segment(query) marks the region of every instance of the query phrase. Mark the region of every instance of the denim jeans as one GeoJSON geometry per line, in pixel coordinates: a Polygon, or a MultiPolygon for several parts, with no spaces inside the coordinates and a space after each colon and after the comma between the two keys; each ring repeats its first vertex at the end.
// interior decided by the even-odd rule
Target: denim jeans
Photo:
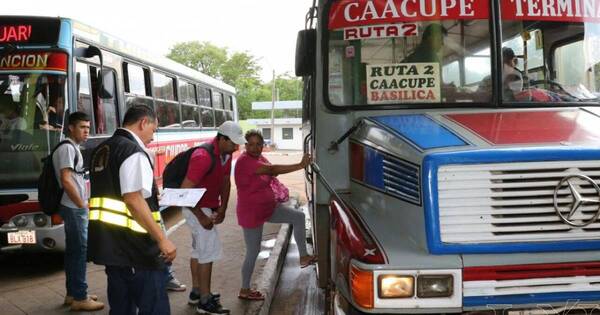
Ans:
{"type": "Polygon", "coordinates": [[[86,277],[87,255],[88,216],[88,210],[71,208],[61,205],[59,209],[59,214],[62,218],[64,222],[65,237],[66,243],[66,248],[64,261],[66,280],[66,292],[68,296],[71,296],[78,301],[87,299],[87,287],[86,277]]]}
{"type": "Polygon", "coordinates": [[[105,271],[107,275],[107,294],[110,307],[110,315],[166,315],[170,314],[170,307],[169,300],[166,289],[166,272],[164,269],[158,270],[152,270],[136,269],[131,267],[115,266],[106,266],[105,271]]]}

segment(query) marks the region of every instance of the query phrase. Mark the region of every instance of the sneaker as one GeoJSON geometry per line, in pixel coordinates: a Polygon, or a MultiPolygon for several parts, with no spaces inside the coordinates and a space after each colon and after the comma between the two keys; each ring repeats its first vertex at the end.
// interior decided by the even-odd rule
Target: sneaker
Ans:
{"type": "MultiPolygon", "coordinates": [[[[74,299],[72,296],[66,295],[64,301],[64,305],[69,306],[73,303],[74,299]]],[[[87,296],[89,300],[90,299],[96,301],[98,300],[98,296],[96,295],[91,294],[87,296]]]]}
{"type": "MultiPolygon", "coordinates": [[[[188,304],[191,305],[197,305],[200,301],[200,296],[196,291],[192,290],[189,295],[188,304]]],[[[222,296],[218,293],[211,293],[212,299],[213,299],[217,302],[221,301],[220,300],[220,296],[222,296]]]]}
{"type": "Polygon", "coordinates": [[[179,280],[175,278],[171,278],[167,283],[166,285],[166,289],[170,291],[173,291],[182,292],[186,290],[186,286],[179,281],[179,280]]]}
{"type": "Polygon", "coordinates": [[[200,301],[200,295],[194,290],[192,290],[189,295],[188,304],[191,305],[197,305],[200,301]]]}
{"type": "Polygon", "coordinates": [[[88,298],[88,299],[80,301],[74,300],[71,305],[71,311],[95,311],[100,310],[104,308],[104,304],[102,302],[98,302],[88,298]]]}
{"type": "Polygon", "coordinates": [[[198,304],[196,308],[196,313],[201,314],[207,314],[211,315],[216,314],[229,314],[231,310],[225,309],[224,309],[220,303],[214,298],[211,298],[213,299],[209,299],[206,303],[198,303],[198,304]]]}

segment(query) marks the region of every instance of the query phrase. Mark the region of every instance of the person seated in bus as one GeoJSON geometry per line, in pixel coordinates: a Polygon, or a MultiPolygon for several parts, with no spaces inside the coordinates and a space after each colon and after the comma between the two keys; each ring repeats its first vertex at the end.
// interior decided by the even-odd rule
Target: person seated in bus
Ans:
{"type": "MultiPolygon", "coordinates": [[[[513,50],[509,47],[504,47],[502,50],[502,58],[503,62],[502,73],[502,87],[503,99],[506,101],[514,101],[516,94],[522,91],[523,87],[523,79],[520,71],[516,68],[517,58],[513,50]]],[[[487,75],[482,80],[478,88],[478,92],[491,92],[492,87],[491,76],[487,75]]]]}
{"type": "Polygon", "coordinates": [[[403,63],[435,62],[440,63],[441,61],[439,54],[443,45],[443,40],[448,34],[447,30],[440,24],[430,24],[425,29],[423,33],[421,42],[412,53],[405,58],[402,62],[403,63]]]}
{"type": "Polygon", "coordinates": [[[515,100],[515,95],[523,90],[523,78],[521,72],[516,68],[517,62],[517,57],[513,49],[509,47],[503,47],[502,50],[502,61],[503,59],[502,78],[503,96],[505,100],[515,100]]]}

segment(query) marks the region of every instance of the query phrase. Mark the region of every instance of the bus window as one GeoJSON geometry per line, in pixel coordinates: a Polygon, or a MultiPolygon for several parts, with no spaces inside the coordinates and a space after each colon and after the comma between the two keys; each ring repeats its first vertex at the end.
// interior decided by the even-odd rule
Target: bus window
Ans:
{"type": "Polygon", "coordinates": [[[203,128],[214,128],[215,126],[215,122],[214,113],[212,108],[202,107],[201,108],[201,124],[203,128]]]}
{"type": "Polygon", "coordinates": [[[369,28],[333,26],[329,33],[328,50],[328,92],[330,104],[340,106],[398,104],[412,104],[417,103],[430,104],[454,102],[489,102],[492,93],[479,88],[480,82],[491,73],[490,54],[476,54],[490,49],[489,23],[487,19],[457,20],[447,19],[442,21],[418,21],[398,24],[400,36],[386,36],[384,32],[367,36],[363,32],[369,28]]]}
{"type": "Polygon", "coordinates": [[[196,86],[184,80],[179,80],[179,98],[182,103],[191,104],[199,104],[197,103],[196,92],[196,86]]]}
{"type": "Polygon", "coordinates": [[[198,88],[198,104],[207,107],[212,107],[211,97],[211,93],[210,89],[200,86],[198,88]]]}
{"type": "Polygon", "coordinates": [[[126,75],[126,79],[125,90],[128,93],[147,96],[148,95],[148,91],[146,87],[146,82],[148,82],[146,75],[146,71],[142,67],[132,64],[124,63],[124,71],[126,75]]]}
{"type": "Polygon", "coordinates": [[[220,92],[216,91],[212,91],[212,95],[213,107],[216,109],[224,109],[224,103],[223,94],[220,92]]]}
{"type": "MultiPolygon", "coordinates": [[[[77,87],[78,91],[77,106],[77,110],[86,113],[90,118],[93,117],[93,111],[92,107],[93,105],[91,89],[91,82],[90,73],[88,65],[77,61],[76,67],[77,75],[77,87]]],[[[92,120],[90,123],[90,134],[93,136],[95,128],[94,123],[92,120]]]]}
{"type": "MultiPolygon", "coordinates": [[[[95,127],[94,130],[96,135],[97,134],[111,135],[117,128],[118,124],[117,111],[116,82],[115,71],[105,68],[103,70],[103,88],[111,94],[109,98],[99,98],[95,88],[93,88],[93,107],[95,127]]],[[[91,71],[91,81],[92,87],[97,87],[98,81],[99,71],[100,70],[94,67],[90,67],[91,71]]]]}
{"type": "Polygon", "coordinates": [[[234,120],[233,113],[232,111],[225,111],[225,119],[228,121],[232,121],[234,120]]]}
{"type": "Polygon", "coordinates": [[[225,111],[221,110],[215,110],[215,120],[216,126],[219,126],[226,121],[227,118],[226,117],[225,111]]]}
{"type": "Polygon", "coordinates": [[[555,77],[555,82],[568,89],[572,93],[582,98],[595,98],[600,90],[600,59],[593,59],[591,62],[584,57],[584,41],[580,40],[557,48],[554,52],[554,57],[553,61],[555,77]],[[587,62],[591,64],[584,64],[587,62]],[[584,69],[587,71],[580,71],[584,69]]]}
{"type": "Polygon", "coordinates": [[[201,107],[197,106],[187,105],[182,105],[182,127],[185,128],[198,128],[202,126],[201,123],[200,117],[201,107]]]}
{"type": "Polygon", "coordinates": [[[156,112],[159,123],[159,128],[170,129],[179,129],[181,126],[181,118],[178,104],[169,102],[161,101],[155,101],[156,107],[156,112]]]}
{"type": "Polygon", "coordinates": [[[164,100],[175,101],[174,84],[174,79],[163,74],[157,72],[153,72],[153,97],[164,100]]]}

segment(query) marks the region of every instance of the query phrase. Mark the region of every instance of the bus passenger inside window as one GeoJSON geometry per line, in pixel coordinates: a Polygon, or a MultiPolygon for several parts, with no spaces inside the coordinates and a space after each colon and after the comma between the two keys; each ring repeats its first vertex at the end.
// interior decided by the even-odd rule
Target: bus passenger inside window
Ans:
{"type": "Polygon", "coordinates": [[[425,29],[423,33],[421,42],[412,53],[403,60],[402,63],[431,62],[436,62],[440,63],[441,59],[439,55],[442,47],[443,47],[444,38],[447,36],[448,32],[441,24],[430,24],[425,29]]]}
{"type": "Polygon", "coordinates": [[[509,47],[503,47],[502,50],[503,70],[502,75],[503,81],[503,96],[505,100],[515,100],[515,94],[521,92],[523,88],[523,78],[521,72],[516,68],[517,62],[517,57],[514,51],[509,47]]]}

